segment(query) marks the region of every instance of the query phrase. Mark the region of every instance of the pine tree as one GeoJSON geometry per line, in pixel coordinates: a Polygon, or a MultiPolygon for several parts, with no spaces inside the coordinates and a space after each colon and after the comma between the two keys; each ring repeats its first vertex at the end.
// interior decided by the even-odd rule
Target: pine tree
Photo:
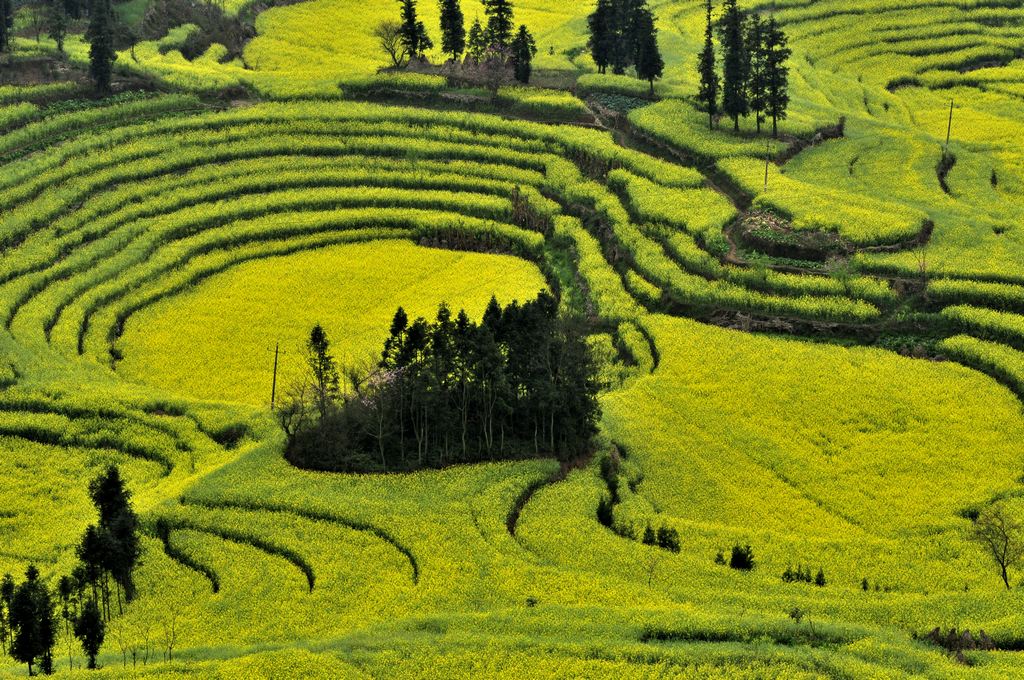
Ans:
{"type": "Polygon", "coordinates": [[[10,621],[10,614],[16,588],[14,580],[10,573],[6,573],[0,581],[0,643],[4,654],[8,653],[13,633],[10,621]]]}
{"type": "Polygon", "coordinates": [[[590,33],[588,44],[591,54],[599,73],[604,74],[610,62],[614,35],[613,19],[614,11],[614,0],[598,0],[595,9],[588,17],[588,25],[590,33]]]}
{"type": "Polygon", "coordinates": [[[723,52],[723,91],[722,112],[733,118],[735,131],[739,131],[739,118],[748,114],[749,108],[746,91],[747,76],[745,48],[745,15],[739,8],[736,0],[726,0],[720,26],[720,40],[723,52]]]}
{"type": "Polygon", "coordinates": [[[746,47],[748,82],[747,90],[750,110],[755,115],[757,132],[760,133],[762,125],[765,120],[765,111],[767,107],[767,56],[765,48],[765,25],[759,14],[754,13],[750,18],[748,25],[746,37],[746,47]]]}
{"type": "Polygon", "coordinates": [[[11,654],[16,660],[28,665],[29,675],[33,674],[33,664],[37,658],[41,658],[41,667],[52,669],[52,650],[55,640],[55,632],[53,604],[47,589],[39,579],[39,573],[35,565],[30,565],[26,572],[26,580],[17,587],[10,607],[10,622],[14,633],[11,654]]]}
{"type": "Polygon", "coordinates": [[[511,60],[516,80],[527,85],[530,79],[532,68],[532,59],[537,51],[534,39],[525,25],[521,24],[511,45],[511,60]]]}
{"type": "Polygon", "coordinates": [[[466,34],[464,24],[464,19],[459,0],[440,0],[440,23],[442,52],[450,55],[453,60],[458,61],[460,57],[466,48],[466,34]]]}
{"type": "Polygon", "coordinates": [[[330,352],[330,343],[324,330],[318,323],[312,330],[307,345],[307,362],[312,380],[313,398],[321,419],[324,420],[340,393],[338,370],[334,359],[330,352]]]}
{"type": "Polygon", "coordinates": [[[419,51],[415,56],[421,59],[425,59],[425,53],[434,47],[434,45],[426,30],[425,26],[422,21],[417,21],[416,24],[417,44],[419,51]]]}
{"type": "Polygon", "coordinates": [[[401,40],[407,54],[411,57],[421,56],[430,47],[426,47],[421,43],[425,37],[429,43],[423,24],[417,18],[416,0],[399,0],[400,6],[401,40]]]}
{"type": "Polygon", "coordinates": [[[87,31],[86,36],[90,43],[90,74],[98,90],[105,93],[110,91],[112,72],[112,66],[117,57],[114,47],[114,17],[110,0],[93,0],[90,12],[90,24],[87,31]]]}
{"type": "Polygon", "coordinates": [[[487,47],[485,32],[478,17],[473,23],[468,34],[467,51],[468,56],[478,62],[483,56],[486,51],[487,47]]]}
{"type": "Polygon", "coordinates": [[[74,627],[74,634],[81,642],[83,651],[88,658],[88,669],[96,669],[96,657],[103,643],[105,635],[105,624],[98,605],[95,599],[88,599],[85,603],[81,614],[76,621],[74,627]]]}
{"type": "Polygon", "coordinates": [[[625,74],[626,70],[631,63],[634,53],[632,36],[632,17],[634,9],[640,0],[613,0],[610,26],[609,45],[609,63],[614,74],[619,75],[625,74]]]}
{"type": "Polygon", "coordinates": [[[13,29],[13,0],[0,0],[0,52],[5,52],[9,50],[11,33],[13,29]]]}
{"type": "Polygon", "coordinates": [[[483,0],[484,12],[488,19],[485,31],[486,42],[488,47],[508,47],[512,38],[513,30],[513,8],[511,0],[483,0]]]}
{"type": "Polygon", "coordinates": [[[718,111],[718,97],[720,82],[716,69],[716,58],[713,38],[712,5],[711,0],[706,0],[706,25],[704,46],[700,54],[698,65],[698,69],[700,77],[700,88],[698,94],[699,101],[703,104],[709,115],[709,129],[713,129],[715,116],[718,111]]]}
{"type": "Polygon", "coordinates": [[[636,37],[635,55],[634,59],[638,78],[649,81],[650,87],[650,94],[654,95],[654,80],[663,76],[664,64],[657,42],[657,31],[654,21],[654,16],[650,9],[645,5],[638,10],[634,23],[634,30],[636,37]]]}
{"type": "Polygon", "coordinates": [[[764,48],[766,92],[766,113],[772,119],[773,137],[778,137],[778,121],[786,118],[789,101],[788,86],[788,77],[789,69],[785,64],[791,55],[791,51],[788,47],[788,40],[775,18],[771,15],[764,30],[764,48]]]}

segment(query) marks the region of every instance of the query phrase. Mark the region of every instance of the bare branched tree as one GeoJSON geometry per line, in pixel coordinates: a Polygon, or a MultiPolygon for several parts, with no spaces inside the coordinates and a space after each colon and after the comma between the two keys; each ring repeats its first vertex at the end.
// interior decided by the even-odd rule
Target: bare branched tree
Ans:
{"type": "Polygon", "coordinates": [[[386,20],[379,23],[373,30],[373,35],[378,41],[380,48],[387,54],[395,68],[401,68],[409,58],[402,37],[401,25],[398,21],[386,20]]]}
{"type": "Polygon", "coordinates": [[[1024,526],[1000,503],[988,507],[980,513],[974,524],[971,537],[985,547],[1000,569],[1000,574],[1007,589],[1011,589],[1007,570],[1018,565],[1024,556],[1024,526]]]}

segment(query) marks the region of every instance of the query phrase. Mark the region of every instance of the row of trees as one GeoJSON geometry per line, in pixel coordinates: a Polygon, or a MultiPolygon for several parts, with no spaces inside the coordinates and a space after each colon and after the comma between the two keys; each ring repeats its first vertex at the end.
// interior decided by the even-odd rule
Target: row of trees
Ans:
{"type": "Polygon", "coordinates": [[[596,368],[579,328],[557,316],[557,301],[545,292],[535,301],[501,307],[493,297],[479,325],[462,312],[455,315],[442,303],[434,320],[410,320],[402,309],[397,310],[379,362],[369,368],[344,368],[346,389],[342,391],[339,371],[322,327],[314,327],[308,345],[309,376],[304,385],[294,390],[277,415],[288,437],[286,455],[297,466],[334,470],[401,470],[545,454],[567,460],[586,451],[596,430],[598,415],[596,368]]]}
{"type": "Polygon", "coordinates": [[[588,17],[590,36],[588,44],[592,57],[600,73],[606,73],[610,66],[614,74],[624,74],[629,67],[634,67],[638,78],[649,82],[652,95],[654,80],[663,76],[664,62],[657,43],[656,17],[645,0],[598,0],[595,10],[588,17]]]}
{"type": "Polygon", "coordinates": [[[53,651],[60,633],[68,640],[70,665],[72,639],[77,638],[88,660],[89,668],[96,668],[96,657],[103,643],[106,624],[112,616],[111,580],[115,584],[119,613],[124,603],[130,601],[136,595],[132,574],[141,552],[138,535],[138,519],[130,503],[130,495],[116,466],[111,466],[89,485],[90,496],[99,514],[99,523],[87,527],[77,551],[80,562],[69,576],[61,577],[53,594],[40,577],[38,569],[33,565],[28,566],[24,581],[17,585],[9,573],[0,580],[0,647],[17,661],[27,664],[30,676],[35,665],[46,674],[54,672],[53,651]]]}
{"type": "MultiPolygon", "coordinates": [[[[63,54],[65,41],[71,22],[81,20],[86,13],[89,20],[85,35],[90,44],[90,75],[97,88],[102,92],[110,92],[114,61],[117,57],[115,41],[117,37],[118,23],[111,0],[91,0],[86,3],[81,0],[34,0],[25,6],[26,14],[38,40],[44,33],[55,41],[58,50],[63,54]]],[[[14,0],[0,0],[0,52],[10,51],[13,26],[14,0]]]]}
{"type": "MultiPolygon", "coordinates": [[[[486,24],[476,17],[467,34],[460,0],[440,0],[441,52],[449,57],[449,66],[462,66],[458,75],[471,79],[482,66],[495,70],[506,70],[518,81],[528,84],[532,71],[532,61],[537,51],[535,40],[525,25],[514,27],[514,9],[510,0],[483,0],[486,24]]],[[[414,59],[426,62],[426,53],[435,46],[424,24],[418,17],[417,0],[400,0],[400,21],[383,21],[375,28],[374,35],[394,66],[399,69],[414,59]]]]}
{"type": "Polygon", "coordinates": [[[739,130],[739,119],[754,113],[758,132],[768,117],[772,120],[773,137],[778,135],[778,121],[785,119],[789,102],[787,61],[791,55],[787,38],[773,15],[765,21],[758,13],[749,14],[739,8],[736,0],[725,0],[723,11],[718,23],[718,34],[722,55],[722,74],[720,78],[716,65],[715,30],[712,16],[713,8],[711,0],[705,0],[706,26],[704,44],[698,60],[700,83],[698,99],[709,115],[709,128],[713,130],[718,112],[733,118],[735,132],[739,130]]]}

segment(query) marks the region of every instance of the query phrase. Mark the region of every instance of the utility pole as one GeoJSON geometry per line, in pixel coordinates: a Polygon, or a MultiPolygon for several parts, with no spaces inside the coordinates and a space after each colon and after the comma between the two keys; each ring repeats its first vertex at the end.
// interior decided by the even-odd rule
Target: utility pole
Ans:
{"type": "Polygon", "coordinates": [[[953,117],[954,105],[954,101],[955,100],[951,99],[950,104],[949,116],[948,120],[947,133],[945,147],[945,152],[948,153],[948,149],[950,141],[951,135],[951,129],[953,117]]]}
{"type": "Polygon", "coordinates": [[[275,343],[274,354],[273,375],[271,401],[271,410],[275,410],[276,394],[276,387],[279,358],[279,342],[275,343]]]}

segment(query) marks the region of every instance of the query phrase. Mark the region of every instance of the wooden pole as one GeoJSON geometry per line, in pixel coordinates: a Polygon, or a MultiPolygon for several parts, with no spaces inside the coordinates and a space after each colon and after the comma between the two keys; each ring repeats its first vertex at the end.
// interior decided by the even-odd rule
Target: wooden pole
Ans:
{"type": "Polygon", "coordinates": [[[764,190],[767,190],[768,186],[769,173],[770,159],[770,140],[766,140],[766,159],[764,179],[764,190]]]}
{"type": "Polygon", "coordinates": [[[279,342],[275,343],[273,373],[272,387],[271,404],[271,410],[275,410],[276,392],[276,387],[279,353],[279,342]]]}
{"type": "Polygon", "coordinates": [[[953,117],[954,104],[954,100],[951,98],[949,114],[945,147],[947,154],[951,136],[951,129],[953,117]]]}

